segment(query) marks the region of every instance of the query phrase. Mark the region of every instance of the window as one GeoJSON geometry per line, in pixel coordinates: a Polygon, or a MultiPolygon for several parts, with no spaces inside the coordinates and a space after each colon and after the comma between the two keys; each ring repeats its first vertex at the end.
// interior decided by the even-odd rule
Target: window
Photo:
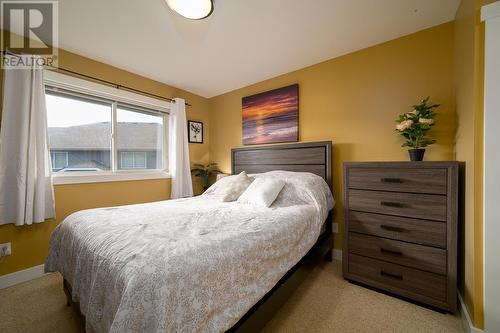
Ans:
{"type": "Polygon", "coordinates": [[[146,169],[146,152],[122,152],[120,153],[121,159],[121,163],[120,168],[123,169],[146,169]]]}
{"type": "Polygon", "coordinates": [[[164,156],[163,151],[164,135],[163,116],[136,107],[117,104],[117,112],[116,143],[118,152],[120,155],[120,162],[118,165],[118,170],[135,169],[162,169],[164,156]]]}
{"type": "MultiPolygon", "coordinates": [[[[169,103],[143,96],[122,91],[118,89],[50,72],[46,81],[46,94],[48,135],[54,176],[66,178],[86,178],[81,182],[102,181],[151,178],[165,178],[167,162],[167,137],[168,111],[169,103]],[[69,84],[60,83],[69,80],[69,84]],[[150,176],[143,173],[148,172],[150,176]]],[[[63,180],[58,183],[69,183],[81,181],[63,180]]]]}
{"type": "Polygon", "coordinates": [[[60,172],[73,171],[109,171],[111,167],[111,118],[112,104],[80,96],[52,92],[48,90],[46,96],[49,146],[53,159],[53,172],[60,172]],[[66,155],[64,165],[58,163],[57,157],[62,149],[66,155]]]}
{"type": "Polygon", "coordinates": [[[51,155],[52,167],[53,171],[56,171],[67,167],[68,165],[68,152],[51,151],[51,155]]]}

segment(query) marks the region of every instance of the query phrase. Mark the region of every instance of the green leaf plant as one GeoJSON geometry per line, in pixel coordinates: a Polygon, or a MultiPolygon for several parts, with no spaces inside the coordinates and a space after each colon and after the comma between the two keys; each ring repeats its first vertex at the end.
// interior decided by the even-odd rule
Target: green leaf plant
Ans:
{"type": "Polygon", "coordinates": [[[200,179],[203,185],[203,189],[206,190],[211,184],[211,178],[217,174],[222,173],[218,168],[217,163],[211,163],[206,165],[198,164],[193,164],[191,171],[194,175],[200,179]]]}
{"type": "Polygon", "coordinates": [[[424,148],[435,143],[437,141],[426,136],[427,133],[435,124],[434,118],[436,114],[433,110],[440,106],[439,104],[433,104],[429,102],[430,97],[427,97],[418,104],[413,106],[413,110],[408,113],[401,114],[396,121],[397,125],[395,131],[404,137],[405,141],[401,146],[417,149],[424,148]]]}

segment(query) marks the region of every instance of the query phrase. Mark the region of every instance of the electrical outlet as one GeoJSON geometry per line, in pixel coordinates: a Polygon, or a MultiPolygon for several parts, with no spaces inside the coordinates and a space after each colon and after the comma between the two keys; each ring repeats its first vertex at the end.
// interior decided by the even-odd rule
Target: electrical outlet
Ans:
{"type": "Polygon", "coordinates": [[[332,232],[334,233],[338,233],[338,223],[332,223],[332,232]]]}
{"type": "Polygon", "coordinates": [[[12,254],[11,249],[11,243],[9,242],[7,243],[0,244],[0,258],[2,255],[7,256],[8,256],[12,254]]]}

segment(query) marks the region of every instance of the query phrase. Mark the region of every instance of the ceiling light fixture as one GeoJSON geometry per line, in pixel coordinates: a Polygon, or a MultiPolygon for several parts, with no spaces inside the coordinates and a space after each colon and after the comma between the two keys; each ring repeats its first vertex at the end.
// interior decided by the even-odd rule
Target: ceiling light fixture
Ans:
{"type": "Polygon", "coordinates": [[[174,11],[184,17],[189,19],[198,20],[203,19],[207,17],[212,13],[214,8],[212,0],[166,0],[169,7],[174,11]]]}

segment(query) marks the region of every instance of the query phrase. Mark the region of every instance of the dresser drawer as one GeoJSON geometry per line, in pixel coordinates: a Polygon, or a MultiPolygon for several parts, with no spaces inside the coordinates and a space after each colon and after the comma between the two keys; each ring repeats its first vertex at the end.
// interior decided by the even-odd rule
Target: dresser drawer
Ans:
{"type": "Polygon", "coordinates": [[[447,288],[445,276],[422,271],[389,263],[352,254],[349,254],[348,270],[350,275],[356,275],[363,283],[371,284],[379,288],[406,295],[400,291],[405,291],[410,293],[409,297],[422,295],[440,301],[445,301],[447,288]]]}
{"type": "Polygon", "coordinates": [[[352,211],[348,211],[350,223],[349,230],[357,233],[368,234],[398,240],[425,245],[446,248],[446,223],[401,217],[352,211]]]}
{"type": "Polygon", "coordinates": [[[348,182],[349,188],[404,192],[420,193],[439,194],[446,194],[447,190],[447,169],[437,169],[387,168],[350,168],[348,176],[348,182]]]}
{"type": "Polygon", "coordinates": [[[349,248],[349,254],[356,254],[416,268],[427,271],[440,274],[446,274],[446,250],[420,245],[393,240],[350,232],[348,236],[349,248]]]}
{"type": "Polygon", "coordinates": [[[446,221],[447,205],[446,195],[434,195],[407,193],[387,192],[380,191],[358,190],[349,190],[348,199],[348,209],[353,210],[401,216],[442,221],[446,221]]]}

